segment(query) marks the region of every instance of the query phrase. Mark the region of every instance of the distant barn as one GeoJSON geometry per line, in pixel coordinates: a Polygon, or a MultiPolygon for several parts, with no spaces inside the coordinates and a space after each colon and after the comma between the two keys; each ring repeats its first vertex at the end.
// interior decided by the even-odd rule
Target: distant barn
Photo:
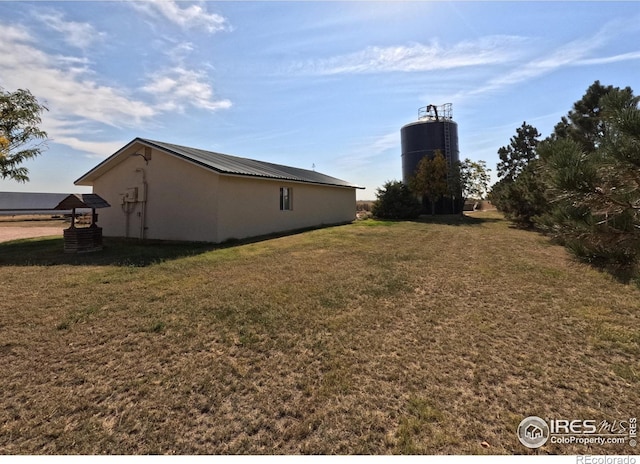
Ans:
{"type": "MultiPolygon", "coordinates": [[[[66,193],[42,193],[20,192],[0,192],[0,214],[5,215],[19,215],[42,214],[52,214],[54,209],[68,194],[66,193]]],[[[71,212],[69,211],[55,211],[56,214],[71,212]]]]}
{"type": "Polygon", "coordinates": [[[105,236],[112,236],[172,240],[221,242],[233,238],[239,239],[324,225],[347,223],[355,219],[356,205],[355,190],[362,187],[318,172],[223,154],[141,138],[136,138],[76,181],[75,185],[87,185],[113,206],[100,212],[99,222],[105,236]]]}

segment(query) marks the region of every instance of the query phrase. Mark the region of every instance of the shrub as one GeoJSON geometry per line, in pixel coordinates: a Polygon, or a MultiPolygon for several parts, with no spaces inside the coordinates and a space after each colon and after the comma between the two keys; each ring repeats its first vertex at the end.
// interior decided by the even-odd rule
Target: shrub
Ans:
{"type": "Polygon", "coordinates": [[[388,181],[380,188],[376,189],[376,200],[373,205],[372,210],[374,216],[381,219],[413,219],[417,218],[421,210],[420,202],[406,185],[399,181],[388,181]]]}

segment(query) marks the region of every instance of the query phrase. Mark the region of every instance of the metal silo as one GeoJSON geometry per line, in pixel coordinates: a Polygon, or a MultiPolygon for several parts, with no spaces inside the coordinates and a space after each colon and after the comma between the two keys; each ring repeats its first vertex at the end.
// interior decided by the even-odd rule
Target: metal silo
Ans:
{"type": "MultiPolygon", "coordinates": [[[[448,103],[440,106],[430,105],[419,109],[417,121],[404,125],[401,130],[402,168],[403,183],[408,184],[411,177],[415,175],[418,164],[425,156],[434,157],[436,150],[440,150],[450,166],[459,161],[458,134],[458,125],[452,118],[452,104],[448,103]]],[[[449,198],[443,198],[437,205],[438,212],[443,213],[457,212],[461,207],[455,199],[449,198]]]]}

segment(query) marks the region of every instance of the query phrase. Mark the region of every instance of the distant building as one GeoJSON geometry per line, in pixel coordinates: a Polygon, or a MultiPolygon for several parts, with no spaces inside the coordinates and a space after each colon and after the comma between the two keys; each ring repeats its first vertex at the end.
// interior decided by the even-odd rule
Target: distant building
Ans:
{"type": "Polygon", "coordinates": [[[0,192],[0,215],[19,215],[42,214],[60,214],[70,211],[52,211],[58,203],[69,195],[65,193],[40,193],[18,192],[0,192]]]}
{"type": "Polygon", "coordinates": [[[98,223],[103,229],[105,236],[113,236],[173,240],[221,242],[233,238],[238,239],[325,225],[348,223],[354,219],[356,207],[355,190],[361,187],[318,172],[233,156],[146,139],[136,138],[77,180],[75,184],[88,186],[113,206],[100,211],[98,223]]]}

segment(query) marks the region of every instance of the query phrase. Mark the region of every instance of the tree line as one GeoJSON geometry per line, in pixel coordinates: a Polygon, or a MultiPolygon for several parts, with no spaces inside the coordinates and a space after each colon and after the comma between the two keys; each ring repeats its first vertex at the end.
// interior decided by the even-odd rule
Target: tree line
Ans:
{"type": "Polygon", "coordinates": [[[640,259],[640,120],[639,97],[634,96],[632,89],[606,86],[596,80],[554,128],[552,134],[542,141],[537,129],[524,121],[508,144],[498,150],[500,161],[497,166],[498,182],[492,187],[489,199],[509,219],[520,226],[538,229],[548,234],[583,260],[598,265],[620,269],[634,268],[640,259]]]}
{"type": "Polygon", "coordinates": [[[487,168],[485,161],[473,161],[467,158],[463,161],[453,163],[449,166],[441,150],[435,150],[432,157],[426,156],[422,158],[417,167],[415,175],[410,178],[408,184],[395,180],[386,182],[376,193],[377,198],[373,205],[372,211],[375,217],[386,219],[414,219],[424,212],[424,204],[428,205],[429,211],[434,216],[437,202],[446,198],[452,214],[461,212],[462,207],[467,199],[481,200],[487,196],[491,169],[487,168]]]}

